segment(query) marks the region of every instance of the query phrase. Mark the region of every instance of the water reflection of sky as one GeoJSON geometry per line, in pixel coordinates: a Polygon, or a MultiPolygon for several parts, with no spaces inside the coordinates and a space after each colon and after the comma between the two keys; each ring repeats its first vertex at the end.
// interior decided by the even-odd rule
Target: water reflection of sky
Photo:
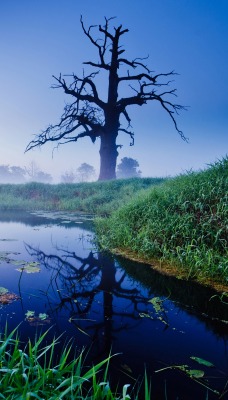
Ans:
{"type": "MultiPolygon", "coordinates": [[[[33,216],[33,226],[19,222],[0,222],[0,252],[11,252],[9,257],[16,260],[35,261],[40,262],[41,272],[32,274],[20,273],[16,266],[2,260],[0,266],[0,285],[21,296],[21,299],[9,305],[0,306],[0,327],[3,331],[6,319],[10,330],[22,322],[19,329],[23,338],[32,337],[38,328],[25,320],[25,315],[28,310],[34,310],[35,314],[46,313],[50,318],[50,324],[42,325],[43,330],[52,327],[50,335],[64,333],[64,338],[74,338],[78,347],[90,345],[94,360],[107,355],[110,351],[121,354],[116,362],[116,375],[120,374],[121,365],[130,368],[126,372],[135,377],[143,373],[145,364],[150,374],[164,366],[188,364],[193,368],[201,368],[190,360],[190,356],[197,356],[211,361],[223,373],[213,370],[213,376],[219,376],[219,380],[214,379],[213,385],[222,385],[224,381],[224,374],[228,374],[227,336],[223,335],[224,329],[215,327],[217,334],[213,333],[213,321],[209,325],[204,322],[202,316],[189,305],[189,309],[180,306],[179,302],[175,300],[174,292],[166,297],[158,286],[154,292],[149,285],[143,284],[126,271],[124,264],[108,255],[99,253],[91,243],[91,232],[88,228],[88,220],[86,228],[78,221],[59,220],[56,226],[53,219],[39,225],[39,217],[33,216]],[[156,312],[154,305],[148,301],[160,295],[162,308],[156,312]]],[[[170,376],[170,370],[167,375],[157,374],[156,381],[161,382],[170,376]]],[[[170,387],[176,387],[172,376],[170,387]]]]}

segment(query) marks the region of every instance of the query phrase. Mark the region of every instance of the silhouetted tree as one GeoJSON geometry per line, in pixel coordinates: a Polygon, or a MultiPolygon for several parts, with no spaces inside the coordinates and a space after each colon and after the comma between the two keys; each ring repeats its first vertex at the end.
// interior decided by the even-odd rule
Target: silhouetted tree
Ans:
{"type": "MultiPolygon", "coordinates": [[[[27,251],[34,259],[34,257],[48,269],[52,271],[52,278],[51,282],[52,288],[56,287],[56,293],[59,300],[55,308],[55,312],[63,308],[67,308],[70,314],[70,321],[76,328],[90,336],[93,342],[98,342],[99,331],[104,331],[104,336],[102,336],[102,352],[106,353],[106,357],[110,353],[113,337],[116,332],[129,330],[131,327],[127,321],[132,320],[136,322],[141,320],[139,313],[147,310],[149,304],[150,308],[149,298],[144,295],[135,286],[126,284],[127,278],[127,273],[120,267],[116,267],[113,258],[104,254],[90,251],[87,257],[80,257],[74,251],[62,250],[57,254],[47,254],[41,250],[27,244],[24,245],[27,251]],[[90,319],[89,314],[96,307],[97,301],[97,295],[103,294],[103,302],[101,312],[96,320],[90,319]],[[115,298],[128,302],[126,310],[117,309],[114,305],[115,298]],[[118,325],[113,323],[116,316],[120,318],[118,325]],[[86,315],[86,319],[82,317],[86,315]]],[[[48,297],[48,289],[46,293],[48,297]]]]}
{"type": "Polygon", "coordinates": [[[138,161],[132,158],[124,157],[125,158],[121,159],[121,163],[117,165],[117,178],[122,179],[134,177],[139,177],[141,176],[141,172],[142,171],[138,170],[139,165],[138,161]]]}
{"type": "MultiPolygon", "coordinates": [[[[83,63],[94,68],[95,72],[85,75],[84,72],[81,78],[76,74],[65,76],[54,77],[57,83],[52,87],[61,89],[73,99],[71,103],[67,103],[58,124],[51,125],[28,144],[26,151],[49,142],[57,141],[59,144],[75,142],[82,138],[88,137],[94,142],[100,137],[100,169],[99,180],[116,179],[117,150],[119,146],[116,142],[119,131],[128,134],[131,140],[130,146],[134,144],[134,134],[131,128],[131,119],[127,109],[131,106],[136,105],[141,106],[150,101],[157,101],[171,118],[177,131],[182,139],[186,140],[182,131],[178,129],[175,116],[184,107],[173,102],[170,98],[176,95],[176,90],[168,87],[175,74],[174,71],[163,73],[154,74],[139,57],[132,60],[123,57],[124,50],[120,44],[121,38],[129,29],[123,29],[121,25],[111,30],[109,24],[111,19],[105,18],[104,26],[99,25],[98,30],[101,36],[97,40],[92,33],[94,25],[86,29],[81,17],[81,25],[84,33],[97,50],[98,54],[98,61],[87,61],[83,63]],[[94,80],[100,70],[108,73],[107,100],[103,101],[94,80]],[[132,95],[121,97],[120,93],[129,92],[129,86],[132,90],[132,95]],[[127,122],[124,127],[122,117],[127,122]],[[124,83],[128,88],[124,89],[124,83]]],[[[102,83],[102,91],[104,86],[102,83]]]]}
{"type": "Polygon", "coordinates": [[[95,171],[94,167],[86,163],[82,163],[79,168],[77,168],[76,172],[76,176],[78,180],[82,182],[89,181],[93,178],[95,177],[95,171]]]}

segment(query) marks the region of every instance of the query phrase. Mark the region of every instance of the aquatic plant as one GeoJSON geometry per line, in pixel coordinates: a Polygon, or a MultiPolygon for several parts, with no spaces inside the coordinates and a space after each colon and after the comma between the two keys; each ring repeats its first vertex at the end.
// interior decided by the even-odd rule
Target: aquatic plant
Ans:
{"type": "MultiPolygon", "coordinates": [[[[73,360],[69,360],[74,348],[70,343],[66,345],[61,354],[57,357],[58,352],[57,349],[59,338],[54,338],[50,344],[46,344],[48,331],[47,331],[35,339],[34,344],[30,340],[25,344],[20,341],[17,328],[7,335],[7,327],[5,333],[0,336],[0,398],[5,400],[22,399],[40,399],[58,400],[62,399],[67,400],[77,399],[98,400],[117,400],[138,399],[138,393],[130,397],[128,384],[124,385],[121,393],[111,390],[108,380],[108,369],[111,356],[91,367],[86,367],[84,363],[85,357],[83,350],[73,360]]],[[[145,381],[145,400],[150,400],[150,390],[147,378],[145,381]]]]}

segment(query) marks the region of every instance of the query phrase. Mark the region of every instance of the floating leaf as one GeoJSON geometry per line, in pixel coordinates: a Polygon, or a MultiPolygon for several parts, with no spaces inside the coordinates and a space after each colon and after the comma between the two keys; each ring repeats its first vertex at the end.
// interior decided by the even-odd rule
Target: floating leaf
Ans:
{"type": "Polygon", "coordinates": [[[46,313],[39,313],[39,315],[37,316],[35,315],[35,311],[28,310],[26,314],[25,315],[27,320],[31,326],[38,326],[48,324],[52,323],[49,317],[46,313]]]}
{"type": "Polygon", "coordinates": [[[185,372],[192,378],[202,378],[204,375],[204,371],[200,370],[191,369],[191,370],[185,372]]]}
{"type": "Polygon", "coordinates": [[[0,296],[1,296],[9,292],[10,291],[6,288],[2,287],[0,287],[0,296]]]}
{"type": "Polygon", "coordinates": [[[49,316],[45,313],[39,313],[39,314],[38,318],[43,321],[44,319],[45,321],[48,317],[49,316]]]}
{"type": "Polygon", "coordinates": [[[16,265],[25,265],[26,263],[26,261],[20,260],[11,260],[11,264],[16,265]]]}
{"type": "Polygon", "coordinates": [[[198,363],[202,365],[204,365],[208,367],[214,367],[214,365],[210,362],[201,358],[193,356],[190,357],[190,358],[198,363]]]}
{"type": "Polygon", "coordinates": [[[147,317],[145,318],[155,319],[153,317],[146,313],[139,313],[139,316],[142,318],[147,317]]]}
{"type": "Polygon", "coordinates": [[[27,319],[28,318],[33,317],[35,315],[35,311],[28,310],[25,315],[27,319]]]}
{"type": "Polygon", "coordinates": [[[21,268],[15,269],[20,272],[25,272],[29,274],[30,273],[36,273],[40,272],[41,269],[38,267],[39,263],[37,262],[32,262],[25,265],[24,263],[23,266],[21,268]]]}
{"type": "Polygon", "coordinates": [[[156,313],[160,313],[164,312],[163,304],[163,300],[159,297],[155,297],[148,301],[153,305],[153,306],[156,313]]]}

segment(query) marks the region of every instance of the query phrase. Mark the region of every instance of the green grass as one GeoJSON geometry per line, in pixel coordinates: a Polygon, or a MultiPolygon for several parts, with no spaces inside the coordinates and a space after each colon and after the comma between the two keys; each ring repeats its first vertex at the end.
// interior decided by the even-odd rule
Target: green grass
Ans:
{"type": "MultiPolygon", "coordinates": [[[[56,348],[59,339],[54,339],[50,344],[46,345],[46,338],[47,332],[36,338],[34,344],[29,340],[27,344],[20,343],[17,328],[7,336],[6,332],[0,339],[0,399],[11,400],[23,400],[36,399],[41,400],[45,399],[50,400],[74,400],[78,399],[83,400],[126,400],[130,398],[128,385],[124,385],[120,393],[111,390],[108,381],[108,369],[111,356],[92,367],[85,368],[83,364],[83,351],[73,361],[69,361],[69,357],[73,350],[73,346],[68,345],[63,350],[58,359],[58,362],[55,361],[57,353],[56,348]]],[[[150,400],[149,382],[145,378],[145,400],[150,400]]],[[[135,394],[131,393],[131,399],[137,400],[139,393],[135,394]]]]}
{"type": "Polygon", "coordinates": [[[206,170],[199,172],[191,172],[166,181],[161,185],[145,191],[138,197],[112,213],[111,217],[104,219],[97,219],[96,228],[99,243],[102,248],[114,250],[118,249],[134,253],[140,258],[146,260],[157,258],[170,261],[185,270],[186,276],[200,280],[213,279],[228,285],[228,255],[227,248],[228,226],[228,157],[212,165],[206,170]]]}
{"type": "Polygon", "coordinates": [[[38,210],[57,211],[77,211],[96,214],[97,215],[107,215],[130,200],[136,193],[151,186],[159,184],[165,180],[162,178],[133,178],[133,179],[109,181],[107,182],[101,182],[70,184],[61,184],[53,185],[49,184],[33,183],[13,185],[11,184],[0,184],[0,210],[8,210],[12,209],[32,211],[38,210]]]}

